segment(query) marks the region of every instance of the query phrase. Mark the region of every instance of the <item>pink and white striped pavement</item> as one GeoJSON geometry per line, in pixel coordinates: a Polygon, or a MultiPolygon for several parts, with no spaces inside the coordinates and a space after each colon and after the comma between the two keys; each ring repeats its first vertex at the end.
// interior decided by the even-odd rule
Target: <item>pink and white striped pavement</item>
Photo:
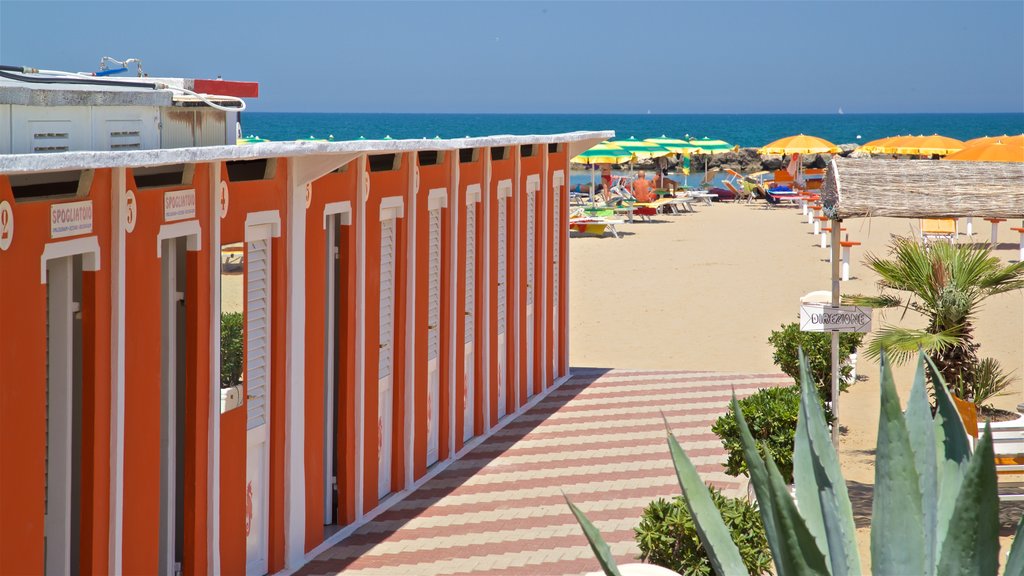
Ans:
{"type": "Polygon", "coordinates": [[[745,491],[746,480],[730,477],[723,472],[724,450],[710,427],[726,410],[732,391],[743,397],[761,388],[790,385],[793,380],[782,374],[753,374],[702,372],[583,369],[574,369],[571,378],[424,485],[302,568],[298,574],[313,575],[342,573],[363,576],[457,574],[518,575],[579,574],[600,569],[563,498],[563,493],[584,511],[604,535],[619,562],[634,562],[638,553],[632,534],[643,508],[653,499],[677,495],[679,489],[668,452],[662,413],[705,480],[736,494],[745,491]]]}

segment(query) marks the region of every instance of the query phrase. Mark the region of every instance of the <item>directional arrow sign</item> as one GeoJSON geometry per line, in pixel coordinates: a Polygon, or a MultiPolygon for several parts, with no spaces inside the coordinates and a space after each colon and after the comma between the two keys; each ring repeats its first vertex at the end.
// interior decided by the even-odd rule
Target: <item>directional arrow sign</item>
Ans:
{"type": "Polygon", "coordinates": [[[872,308],[849,306],[843,306],[835,307],[823,304],[806,303],[800,306],[800,327],[801,331],[826,332],[871,332],[872,308]]]}

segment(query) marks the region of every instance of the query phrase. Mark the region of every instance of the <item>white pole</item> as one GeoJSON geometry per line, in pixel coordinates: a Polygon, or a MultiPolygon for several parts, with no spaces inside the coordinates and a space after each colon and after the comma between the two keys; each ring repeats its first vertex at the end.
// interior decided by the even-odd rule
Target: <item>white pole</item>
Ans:
{"type": "MultiPolygon", "coordinates": [[[[831,373],[832,409],[834,419],[832,425],[832,436],[833,444],[838,448],[839,438],[839,351],[839,340],[840,334],[837,330],[831,333],[831,373]]],[[[838,307],[841,301],[840,264],[841,219],[836,219],[831,222],[832,230],[831,234],[832,270],[832,307],[838,307]]]]}
{"type": "Polygon", "coordinates": [[[595,164],[592,163],[591,166],[592,178],[591,187],[589,191],[589,196],[590,204],[593,206],[595,202],[594,197],[595,181],[596,183],[595,176],[595,164]]]}

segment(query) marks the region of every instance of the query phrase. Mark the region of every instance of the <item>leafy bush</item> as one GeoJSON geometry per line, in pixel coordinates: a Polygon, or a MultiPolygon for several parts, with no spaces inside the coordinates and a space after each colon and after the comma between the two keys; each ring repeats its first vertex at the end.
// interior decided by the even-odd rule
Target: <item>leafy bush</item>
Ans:
{"type": "MultiPolygon", "coordinates": [[[[767,388],[738,401],[763,457],[770,453],[787,484],[793,483],[793,446],[800,407],[800,390],[798,386],[767,388]]],[[[726,473],[733,476],[748,475],[740,435],[733,409],[730,405],[728,412],[719,418],[712,427],[712,431],[719,436],[727,452],[726,473]]],[[[833,419],[828,413],[829,423],[833,419]]]]}
{"type": "MultiPolygon", "coordinates": [[[[635,530],[635,539],[641,552],[640,559],[646,562],[664,567],[688,576],[708,576],[716,574],[701,541],[692,517],[682,497],[677,495],[670,501],[659,498],[648,505],[643,512],[639,526],[635,530]]],[[[717,488],[709,485],[708,490],[712,500],[722,516],[748,571],[753,574],[767,574],[771,566],[771,556],[761,518],[756,504],[744,498],[732,498],[723,496],[717,488]]]]}
{"type": "Polygon", "coordinates": [[[221,370],[220,383],[222,389],[238,385],[241,381],[243,370],[244,348],[244,326],[242,312],[221,313],[221,370]]]}
{"type": "MultiPolygon", "coordinates": [[[[801,331],[798,323],[783,324],[780,331],[772,331],[768,341],[774,348],[773,361],[786,374],[792,377],[798,385],[800,381],[800,369],[797,350],[802,349],[808,360],[811,377],[824,401],[831,401],[831,334],[824,332],[809,332],[801,331]]],[[[857,333],[841,333],[839,350],[840,358],[840,392],[845,392],[852,382],[853,367],[847,364],[849,357],[861,344],[865,334],[857,333]]]]}
{"type": "Polygon", "coordinates": [[[998,361],[992,358],[984,358],[977,363],[971,374],[972,379],[959,378],[953,383],[949,385],[949,389],[952,394],[960,398],[971,401],[980,407],[990,407],[990,399],[1007,394],[1004,390],[1015,381],[1012,372],[1006,373],[998,361]]]}

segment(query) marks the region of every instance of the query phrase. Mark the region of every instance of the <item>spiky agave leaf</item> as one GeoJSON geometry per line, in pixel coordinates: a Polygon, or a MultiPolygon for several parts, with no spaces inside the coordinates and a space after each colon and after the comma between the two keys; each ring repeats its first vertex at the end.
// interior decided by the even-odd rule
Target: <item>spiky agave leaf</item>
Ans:
{"type": "Polygon", "coordinates": [[[768,488],[775,516],[776,528],[781,538],[781,548],[788,570],[778,572],[782,575],[820,575],[829,574],[829,566],[814,537],[800,513],[770,453],[767,453],[766,467],[768,472],[768,488]]]}
{"type": "Polygon", "coordinates": [[[1024,574],[1024,517],[1019,522],[1010,550],[1005,568],[1004,574],[1024,574]]]}
{"type": "Polygon", "coordinates": [[[941,547],[937,574],[944,576],[966,574],[982,576],[996,576],[999,563],[999,506],[996,475],[990,425],[986,423],[984,433],[978,443],[959,492],[949,524],[952,529],[948,531],[941,547]]]}
{"type": "Polygon", "coordinates": [[[921,496],[914,456],[887,355],[883,351],[881,357],[881,378],[880,413],[876,451],[875,480],[872,511],[871,544],[873,571],[882,574],[925,574],[925,545],[921,527],[923,523],[921,496]]]}
{"type": "Polygon", "coordinates": [[[751,484],[754,489],[766,535],[775,565],[777,574],[790,574],[791,567],[783,549],[783,539],[776,521],[774,507],[772,502],[769,477],[766,465],[758,450],[734,391],[733,391],[731,403],[736,420],[743,452],[743,458],[747,466],[751,484]]]}
{"type": "Polygon", "coordinates": [[[860,562],[855,535],[856,529],[846,484],[841,472],[838,456],[832,443],[816,387],[812,380],[806,355],[800,349],[799,354],[801,370],[801,401],[794,447],[794,476],[800,513],[806,521],[807,527],[815,537],[831,568],[832,576],[861,574],[860,562]]]}
{"type": "Polygon", "coordinates": [[[667,420],[665,422],[669,447],[684,501],[689,510],[699,537],[716,574],[748,574],[740,552],[711,497],[707,488],[696,469],[669,428],[667,420]]]}
{"type": "Polygon", "coordinates": [[[617,565],[608,545],[601,535],[599,531],[589,520],[584,513],[569,500],[567,496],[563,492],[563,495],[573,514],[583,530],[589,544],[606,576],[621,576],[617,565]]]}
{"type": "Polygon", "coordinates": [[[937,448],[937,472],[936,481],[938,492],[938,499],[936,515],[936,540],[937,550],[941,548],[950,527],[949,523],[972,452],[969,440],[961,419],[950,396],[945,382],[935,363],[929,357],[924,356],[926,366],[931,376],[936,404],[934,426],[937,448]]]}
{"type": "Polygon", "coordinates": [[[937,474],[937,449],[934,424],[926,388],[924,368],[925,364],[924,354],[920,353],[906,413],[906,419],[910,442],[918,475],[922,501],[923,527],[925,550],[925,567],[927,576],[933,576],[937,559],[937,507],[938,497],[937,474]]]}

